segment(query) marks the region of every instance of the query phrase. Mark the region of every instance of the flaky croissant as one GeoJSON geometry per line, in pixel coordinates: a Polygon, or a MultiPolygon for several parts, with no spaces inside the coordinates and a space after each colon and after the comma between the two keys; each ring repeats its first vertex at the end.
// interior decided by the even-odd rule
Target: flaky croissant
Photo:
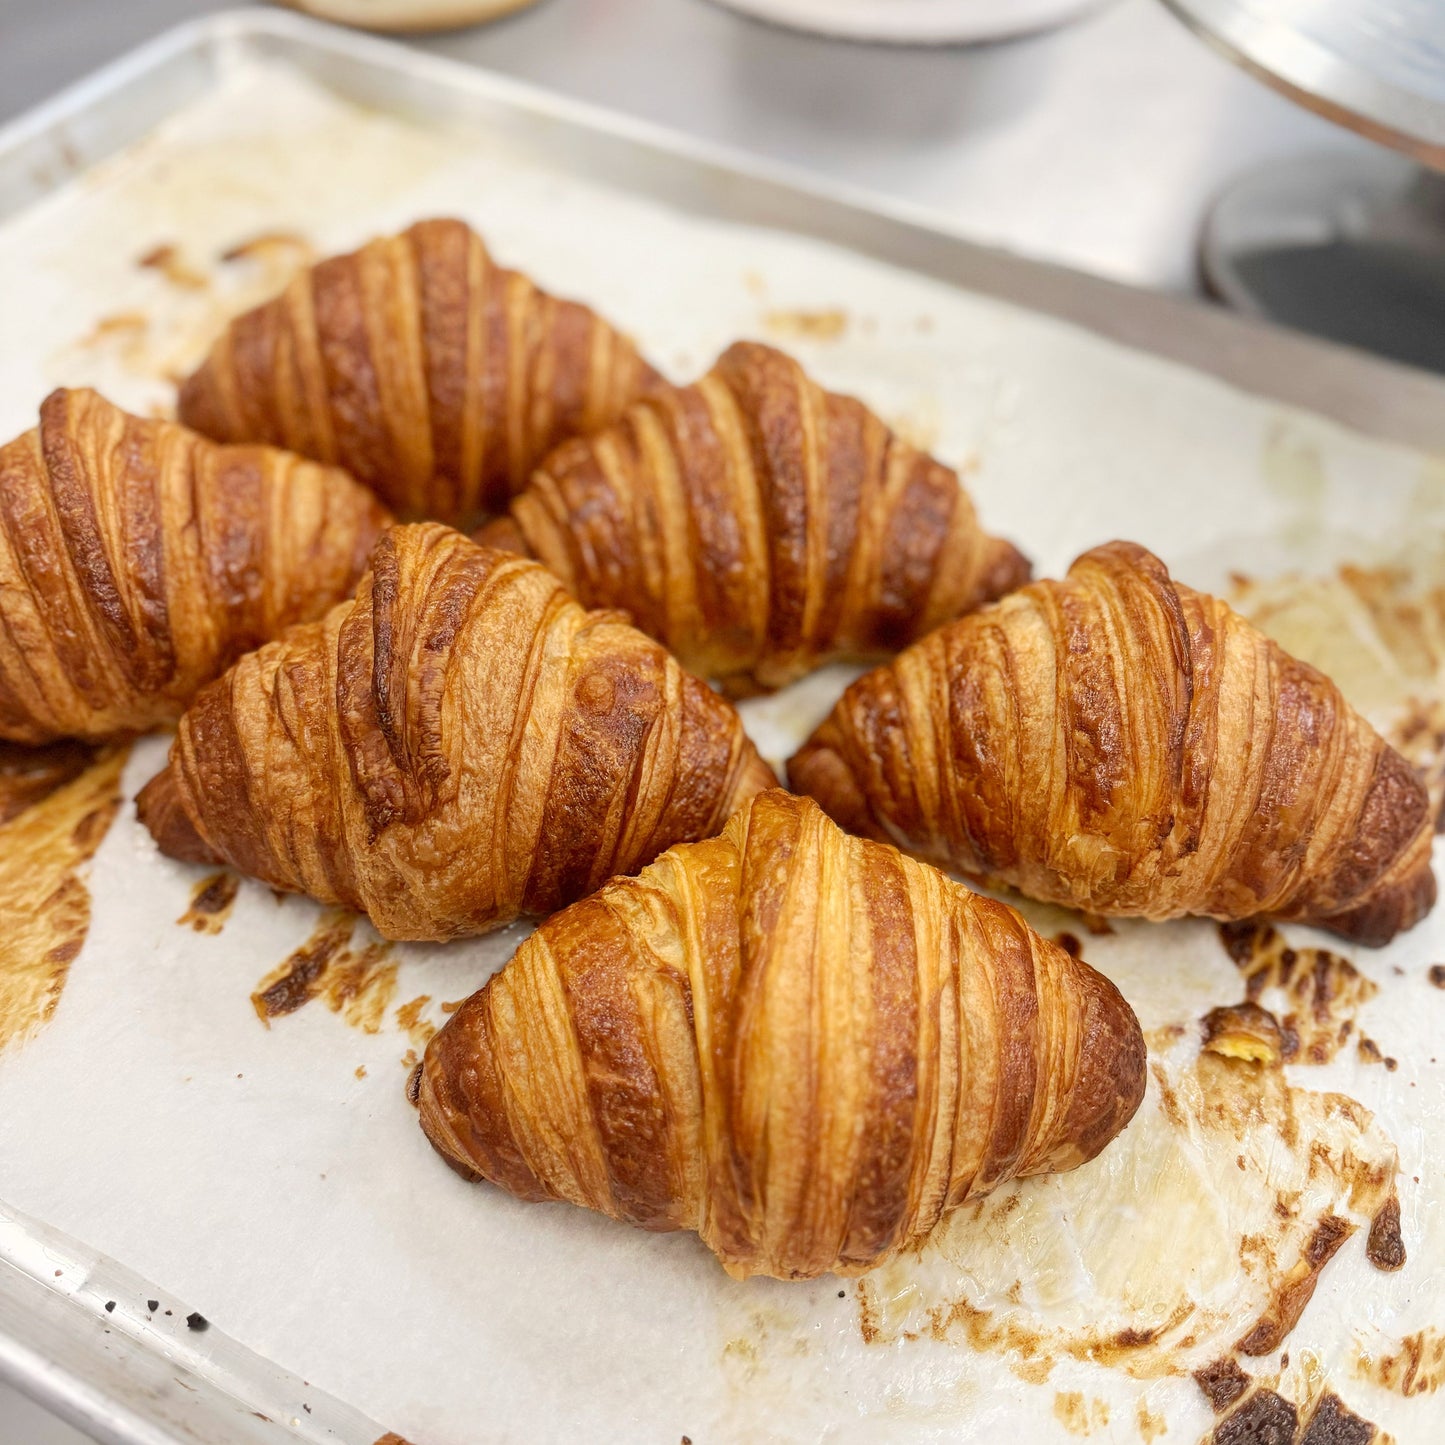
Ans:
{"type": "Polygon", "coordinates": [[[851,831],[890,840],[968,875],[1016,887],[1026,895],[1103,914],[1234,919],[1260,914],[1318,925],[1375,945],[1419,921],[1436,899],[1431,860],[1433,822],[1425,789],[1409,765],[1353,710],[1330,680],[1282,650],[1219,600],[1174,582],[1162,562],[1138,545],[1116,542],[1083,554],[1063,581],[1038,582],[993,607],[940,630],[853,685],[788,766],[791,781],[851,831]]]}
{"type": "Polygon", "coordinates": [[[199,696],[182,718],[167,768],[142,791],[140,813],[165,852],[194,861],[223,860],[276,886],[363,911],[386,938],[438,940],[486,931],[523,914],[543,915],[587,894],[615,874],[635,871],[674,843],[712,836],[737,806],[776,781],[746,738],[734,709],[662,649],[612,614],[584,612],[538,564],[486,549],[436,523],[393,528],[379,540],[354,600],[248,656],[199,696]]]}
{"type": "Polygon", "coordinates": [[[736,813],[720,838],[672,849],[634,879],[620,879],[542,924],[498,975],[462,1005],[428,1047],[417,1084],[422,1126],[433,1144],[461,1173],[488,1179],[526,1200],[566,1199],[647,1229],[695,1229],[734,1276],[859,1274],[928,1235],[946,1210],[1016,1177],[1073,1168],[1096,1155],[1130,1120],[1144,1093],[1145,1048],[1136,1019],[1112,983],[1030,930],[1017,913],[886,847],[843,834],[812,802],[772,789],[736,813]]]}
{"type": "Polygon", "coordinates": [[[734,696],[783,686],[831,659],[876,659],[894,653],[931,629],[1027,581],[1028,563],[1012,545],[984,532],[957,474],[900,439],[859,401],[820,390],[792,358],[759,343],[731,346],[703,380],[685,388],[660,388],[633,406],[613,428],[564,444],[546,458],[509,513],[481,533],[478,540],[539,557],[589,606],[625,607],[637,627],[666,643],[690,670],[714,678],[734,696]]]}
{"type": "Polygon", "coordinates": [[[373,495],[344,473],[262,446],[218,446],[178,425],[130,416],[92,391],[58,391],[44,400],[38,426],[0,448],[0,738],[32,745],[68,737],[97,740],[176,719],[193,694],[243,653],[297,622],[317,618],[353,590],[373,543],[391,519],[373,495]]]}
{"type": "Polygon", "coordinates": [[[505,505],[543,454],[563,438],[608,424],[658,377],[629,341],[583,304],[552,298],[520,273],[496,266],[480,238],[460,220],[429,220],[303,271],[278,297],[233,321],[201,367],[182,385],[179,406],[181,421],[221,441],[267,441],[347,468],[378,492],[400,516],[469,526],[505,505]]]}

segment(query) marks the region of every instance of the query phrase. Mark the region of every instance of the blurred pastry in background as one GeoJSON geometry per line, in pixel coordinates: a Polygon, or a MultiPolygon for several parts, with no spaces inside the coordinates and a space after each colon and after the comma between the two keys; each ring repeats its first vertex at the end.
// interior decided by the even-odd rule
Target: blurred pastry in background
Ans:
{"type": "Polygon", "coordinates": [[[454,29],[480,24],[524,8],[536,0],[281,0],[290,7],[330,21],[370,30],[394,32],[421,32],[454,29]]]}

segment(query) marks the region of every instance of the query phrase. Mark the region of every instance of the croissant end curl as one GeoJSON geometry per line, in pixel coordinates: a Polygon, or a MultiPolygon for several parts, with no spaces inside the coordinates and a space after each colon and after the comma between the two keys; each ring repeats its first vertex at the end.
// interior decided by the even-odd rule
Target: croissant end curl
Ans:
{"type": "Polygon", "coordinates": [[[736,813],[719,839],[673,848],[635,879],[620,879],[543,923],[499,974],[457,1011],[428,1047],[418,1082],[422,1126],[433,1144],[461,1173],[487,1179],[526,1200],[566,1199],[650,1230],[695,1229],[732,1274],[798,1278],[863,1272],[927,1236],[947,1210],[1017,1177],[1073,1168],[1096,1155],[1130,1120],[1144,1093],[1145,1047],[1133,1013],[1110,981],[1031,931],[1017,913],[882,845],[844,835],[812,802],[772,789],[736,813]]]}
{"type": "Polygon", "coordinates": [[[667,644],[691,671],[713,677],[733,696],[780,687],[832,659],[875,659],[892,654],[932,629],[1027,581],[1028,563],[1012,545],[984,532],[957,474],[903,441],[858,400],[824,392],[788,356],[758,343],[730,346],[707,376],[691,387],[656,389],[606,431],[562,445],[546,459],[505,517],[484,530],[478,540],[540,557],[586,605],[624,607],[639,628],[667,644]]]}
{"type": "Polygon", "coordinates": [[[477,546],[447,527],[425,524],[394,528],[380,538],[354,600],[248,656],[198,697],[182,719],[167,768],[142,791],[140,813],[167,853],[194,861],[223,860],[273,885],[360,910],[389,938],[437,940],[487,931],[523,914],[546,914],[592,891],[614,874],[635,871],[674,843],[712,836],[736,807],[776,781],[746,738],[733,707],[614,614],[585,612],[540,565],[477,546]]]}
{"type": "Polygon", "coordinates": [[[519,273],[495,265],[480,238],[460,220],[429,220],[303,271],[280,296],[233,321],[180,393],[180,418],[218,441],[267,441],[348,468],[408,520],[432,518],[467,527],[503,507],[544,453],[568,436],[606,425],[658,378],[629,341],[583,304],[555,299],[519,273]]]}
{"type": "Polygon", "coordinates": [[[1139,546],[1116,542],[1083,554],[1063,581],[1043,581],[938,632],[854,684],[789,765],[790,778],[847,829],[892,841],[968,875],[1015,887],[1030,896],[1103,914],[1234,919],[1258,915],[1315,924],[1368,944],[1381,944],[1419,920],[1436,900],[1431,855],[1434,822],[1425,789],[1411,767],[1352,709],[1329,679],[1286,653],[1220,601],[1172,581],[1162,562],[1139,546]]]}
{"type": "Polygon", "coordinates": [[[41,406],[39,426],[0,448],[0,739],[33,745],[68,737],[96,740],[173,721],[197,690],[243,653],[296,622],[312,620],[352,592],[373,543],[391,519],[372,494],[342,472],[263,446],[218,446],[177,424],[132,417],[89,390],[53,392],[41,406]]]}

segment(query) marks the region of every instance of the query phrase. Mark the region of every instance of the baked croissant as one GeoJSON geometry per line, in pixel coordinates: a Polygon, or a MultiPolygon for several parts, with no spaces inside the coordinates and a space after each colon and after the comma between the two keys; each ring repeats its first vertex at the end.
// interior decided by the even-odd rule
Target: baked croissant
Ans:
{"type": "Polygon", "coordinates": [[[388,939],[440,940],[487,931],[524,914],[543,915],[591,892],[612,875],[635,871],[674,843],[712,836],[737,806],[776,781],[747,740],[733,707],[614,614],[584,612],[538,564],[482,548],[437,523],[393,528],[379,540],[354,600],[248,656],[200,694],[181,720],[167,768],[142,792],[139,811],[165,852],[192,861],[222,860],[271,884],[364,912],[388,939]]]}
{"type": "Polygon", "coordinates": [[[374,541],[391,519],[373,495],[342,472],[261,446],[218,446],[178,425],[131,416],[89,390],[59,390],[41,404],[39,425],[0,448],[0,739],[35,745],[67,737],[97,740],[174,720],[197,690],[242,654],[294,623],[318,617],[353,590],[374,541]]]}
{"type": "Polygon", "coordinates": [[[563,1198],[650,1230],[695,1229],[732,1274],[796,1278],[864,1272],[928,1235],[945,1211],[1017,1177],[1073,1168],[1096,1155],[1130,1120],[1144,1093],[1145,1046],[1134,1013],[1109,981],[1033,932],[1011,908],[980,896],[889,847],[844,835],[812,802],[772,789],[736,813],[719,839],[673,848],[635,879],[619,879],[541,925],[500,973],[462,1005],[428,1047],[417,1084],[422,1126],[435,1147],[462,1173],[487,1179],[528,1200],[563,1198]]]}
{"type": "Polygon", "coordinates": [[[788,766],[791,781],[851,831],[888,839],[970,876],[1015,887],[1026,895],[1102,914],[1235,919],[1259,915],[1314,924],[1376,946],[1421,919],[1436,899],[1431,863],[1433,823],[1425,789],[1411,767],[1352,709],[1329,678],[1286,653],[1219,600],[1174,582],[1162,562],[1141,547],[1117,541],[1083,554],[1063,581],[1041,581],[974,616],[947,626],[854,684],[788,766]]]}
{"type": "Polygon", "coordinates": [[[503,507],[544,453],[565,437],[609,424],[658,377],[629,341],[583,304],[555,299],[519,273],[496,266],[480,238],[460,220],[429,220],[303,271],[279,297],[235,319],[179,393],[182,421],[219,441],[267,441],[348,468],[406,518],[432,518],[467,527],[503,507]]]}
{"type": "Polygon", "coordinates": [[[588,606],[625,607],[637,627],[667,644],[690,670],[716,679],[733,696],[781,687],[831,659],[875,659],[895,652],[929,630],[1027,581],[1028,563],[1012,545],[984,532],[957,474],[900,439],[858,400],[821,391],[792,358],[759,343],[738,343],[695,386],[656,389],[607,430],[565,444],[546,458],[528,486],[478,540],[537,556],[588,606]]]}

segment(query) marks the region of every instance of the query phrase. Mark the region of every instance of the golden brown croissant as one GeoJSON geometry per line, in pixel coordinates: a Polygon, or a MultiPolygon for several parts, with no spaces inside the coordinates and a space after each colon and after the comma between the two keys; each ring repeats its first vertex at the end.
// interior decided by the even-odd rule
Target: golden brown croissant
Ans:
{"type": "Polygon", "coordinates": [[[1145,1046],[1132,1011],[1110,982],[1030,930],[1017,913],[884,846],[845,835],[811,802],[772,789],[738,812],[718,839],[671,849],[636,879],[619,879],[541,925],[499,974],[462,1006],[428,1047],[418,1083],[422,1126],[433,1144],[460,1172],[488,1179],[527,1200],[563,1198],[651,1230],[694,1229],[736,1277],[759,1273],[791,1278],[861,1273],[928,1235],[946,1210],[1016,1177],[1073,1168],[1096,1155],[1130,1120],[1144,1093],[1145,1046]]]}
{"type": "Polygon", "coordinates": [[[566,443],[545,459],[528,487],[478,540],[539,557],[588,605],[626,608],[636,626],[667,644],[687,667],[737,695],[780,687],[829,660],[886,657],[935,627],[1027,581],[1028,563],[1012,545],[983,532],[957,474],[904,442],[858,400],[821,391],[792,358],[758,343],[730,346],[707,376],[691,387],[657,389],[603,433],[566,443]]]}
{"type": "Polygon", "coordinates": [[[391,519],[371,493],[343,473],[261,446],[218,446],[178,425],[130,416],[89,390],[53,392],[41,406],[39,426],[0,448],[0,738],[33,745],[65,737],[100,739],[174,720],[195,692],[242,654],[296,622],[315,619],[353,590],[373,543],[391,519]]]}
{"type": "Polygon", "coordinates": [[[658,378],[629,341],[585,305],[553,298],[516,272],[495,265],[478,236],[460,220],[429,220],[303,271],[280,296],[234,320],[180,392],[180,419],[219,441],[267,441],[348,468],[406,518],[432,518],[466,526],[503,507],[544,453],[565,437],[606,425],[658,378]]]}
{"type": "Polygon", "coordinates": [[[635,871],[674,843],[712,836],[737,806],[776,781],[747,740],[733,707],[614,614],[584,612],[538,564],[482,548],[437,523],[393,528],[380,539],[353,601],[246,657],[200,695],[182,718],[168,767],[141,793],[140,813],[166,852],[195,861],[219,858],[274,885],[366,912],[385,937],[437,940],[486,931],[525,914],[544,914],[585,895],[615,874],[635,871]]]}
{"type": "Polygon", "coordinates": [[[848,829],[892,841],[972,876],[1014,886],[1031,896],[1098,913],[1167,918],[1193,913],[1228,920],[1263,915],[1315,924],[1376,945],[1420,919],[1433,905],[1432,820],[1425,789],[1408,764],[1352,709],[1329,678],[1293,658],[1218,600],[1173,581],[1161,561],[1137,545],[1115,542],[1082,555],[1064,580],[1038,582],[993,607],[942,629],[853,685],[789,765],[790,779],[848,829]]]}

